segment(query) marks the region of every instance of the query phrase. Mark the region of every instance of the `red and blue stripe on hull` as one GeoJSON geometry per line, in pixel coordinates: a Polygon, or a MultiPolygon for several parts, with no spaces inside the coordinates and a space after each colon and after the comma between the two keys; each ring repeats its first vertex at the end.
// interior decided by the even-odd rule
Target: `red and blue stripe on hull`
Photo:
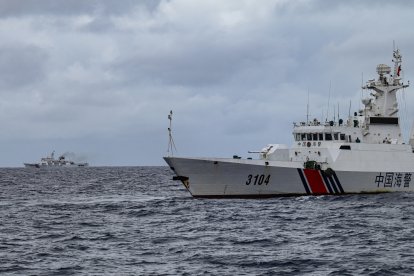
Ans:
{"type": "Polygon", "coordinates": [[[335,172],[331,171],[329,174],[321,170],[307,169],[302,169],[298,168],[298,172],[300,176],[303,185],[308,195],[314,195],[337,194],[343,194],[344,191],[340,182],[335,172]]]}

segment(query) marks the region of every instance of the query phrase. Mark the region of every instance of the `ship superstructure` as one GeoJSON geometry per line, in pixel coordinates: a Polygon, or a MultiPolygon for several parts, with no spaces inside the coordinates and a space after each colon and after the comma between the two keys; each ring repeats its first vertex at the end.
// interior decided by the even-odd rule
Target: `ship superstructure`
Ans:
{"type": "MultiPolygon", "coordinates": [[[[377,168],[382,166],[386,169],[394,168],[399,169],[412,167],[414,163],[407,162],[414,158],[411,146],[404,143],[398,115],[398,104],[396,94],[398,90],[410,86],[401,82],[401,56],[398,49],[394,53],[394,71],[391,75],[391,67],[381,64],[377,66],[378,80],[370,80],[362,88],[370,91],[370,97],[362,99],[364,108],[350,116],[346,122],[340,119],[336,122],[332,121],[321,123],[316,119],[310,122],[302,122],[294,125],[293,135],[295,142],[289,152],[289,161],[295,161],[304,162],[311,166],[310,162],[324,170],[329,168],[334,169],[344,168],[359,171],[372,166],[377,168]],[[396,152],[400,153],[398,158],[393,158],[396,152]],[[411,159],[402,158],[404,156],[411,159]],[[367,162],[369,164],[361,164],[367,162]]],[[[266,157],[262,153],[262,158],[266,157]]]]}
{"type": "Polygon", "coordinates": [[[67,159],[64,154],[60,155],[57,160],[56,158],[55,160],[54,154],[54,150],[49,156],[41,158],[40,162],[34,163],[24,163],[25,168],[26,167],[33,167],[37,168],[46,167],[85,167],[89,165],[88,163],[84,162],[78,163],[67,159]]]}
{"type": "Polygon", "coordinates": [[[166,161],[177,175],[176,179],[181,180],[193,196],[261,196],[317,194],[369,193],[414,190],[411,177],[414,172],[413,136],[408,143],[404,143],[398,113],[397,91],[408,87],[410,83],[404,84],[401,77],[401,69],[402,57],[398,49],[393,52],[393,68],[384,64],[378,65],[376,69],[379,78],[368,81],[362,88],[369,92],[369,96],[362,99],[363,108],[345,120],[320,122],[317,118],[306,122],[294,123],[293,132],[294,142],[291,147],[281,144],[270,144],[258,151],[259,159],[220,158],[189,158],[165,157],[166,161]]]}

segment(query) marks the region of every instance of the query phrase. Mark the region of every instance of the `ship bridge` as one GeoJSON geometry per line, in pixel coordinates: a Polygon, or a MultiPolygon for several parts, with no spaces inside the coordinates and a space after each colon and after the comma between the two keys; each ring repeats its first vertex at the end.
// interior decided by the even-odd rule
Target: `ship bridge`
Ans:
{"type": "MultiPolygon", "coordinates": [[[[295,146],[308,145],[314,145],[313,141],[335,141],[351,143],[382,144],[404,144],[403,138],[401,133],[400,122],[398,115],[398,104],[396,92],[409,86],[409,84],[403,84],[401,76],[401,66],[402,58],[398,48],[393,55],[394,68],[393,73],[390,66],[383,64],[379,64],[376,68],[378,79],[368,80],[363,89],[369,92],[369,97],[363,98],[362,101],[364,108],[355,113],[345,122],[341,119],[337,121],[329,121],[322,123],[315,119],[312,121],[306,122],[294,123],[294,127],[293,134],[295,142],[295,146]]],[[[315,143],[320,145],[323,143],[315,143]]]]}
{"type": "MultiPolygon", "coordinates": [[[[392,152],[412,152],[411,148],[403,142],[398,113],[398,105],[396,92],[410,85],[402,83],[401,72],[401,56],[399,50],[395,50],[393,56],[394,68],[393,73],[390,66],[383,64],[379,64],[376,69],[379,78],[368,81],[362,88],[369,92],[369,97],[362,99],[363,109],[356,112],[345,121],[341,119],[330,121],[321,122],[316,118],[306,122],[294,123],[293,131],[294,143],[290,149],[287,161],[300,162],[312,161],[323,166],[332,166],[345,155],[352,163],[355,157],[364,158],[367,152],[372,152],[377,158],[388,159],[384,156],[392,155],[392,152]],[[349,157],[351,151],[353,157],[349,157]]],[[[262,156],[270,160],[275,159],[279,160],[283,156],[287,156],[284,149],[278,149],[269,154],[262,156]]],[[[414,137],[412,141],[414,146],[414,137]]]]}

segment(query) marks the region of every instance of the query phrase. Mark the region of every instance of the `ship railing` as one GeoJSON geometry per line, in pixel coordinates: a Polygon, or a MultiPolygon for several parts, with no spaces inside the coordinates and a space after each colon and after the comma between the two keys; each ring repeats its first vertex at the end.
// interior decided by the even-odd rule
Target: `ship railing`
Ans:
{"type": "Polygon", "coordinates": [[[307,122],[302,122],[296,123],[298,122],[293,122],[294,127],[305,126],[320,126],[321,124],[321,122],[315,119],[315,120],[307,122]]]}

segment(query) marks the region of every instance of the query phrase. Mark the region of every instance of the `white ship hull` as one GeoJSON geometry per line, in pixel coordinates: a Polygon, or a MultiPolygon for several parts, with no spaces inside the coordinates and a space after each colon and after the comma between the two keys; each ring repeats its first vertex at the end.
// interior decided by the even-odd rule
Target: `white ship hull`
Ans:
{"type": "Polygon", "coordinates": [[[33,163],[24,163],[24,166],[27,168],[59,168],[66,167],[70,168],[75,167],[88,167],[89,165],[88,163],[84,163],[68,164],[51,164],[33,163]]]}
{"type": "Polygon", "coordinates": [[[166,157],[164,159],[177,175],[176,179],[181,180],[189,192],[195,197],[268,197],[279,196],[340,194],[402,192],[414,190],[414,183],[411,183],[411,177],[414,172],[386,171],[343,171],[304,169],[302,163],[296,162],[274,161],[222,158],[188,158],[166,157]]]}
{"type": "MultiPolygon", "coordinates": [[[[411,179],[414,172],[414,126],[408,143],[404,141],[398,115],[397,91],[409,87],[402,82],[401,69],[402,57],[398,49],[393,52],[394,72],[389,65],[379,64],[376,68],[378,79],[371,79],[362,88],[370,93],[361,101],[364,107],[348,117],[346,121],[337,117],[330,121],[327,116],[324,123],[316,118],[293,124],[293,133],[294,142],[291,147],[281,144],[270,144],[258,151],[248,151],[259,154],[258,159],[240,159],[237,155],[232,158],[187,158],[165,157],[166,162],[176,174],[175,178],[182,181],[190,193],[196,197],[264,197],[290,195],[311,195],[398,192],[414,191],[411,179]]],[[[172,111],[169,117],[170,123],[169,132],[170,140],[168,152],[172,152],[175,147],[172,138],[171,129],[172,111]]]]}

